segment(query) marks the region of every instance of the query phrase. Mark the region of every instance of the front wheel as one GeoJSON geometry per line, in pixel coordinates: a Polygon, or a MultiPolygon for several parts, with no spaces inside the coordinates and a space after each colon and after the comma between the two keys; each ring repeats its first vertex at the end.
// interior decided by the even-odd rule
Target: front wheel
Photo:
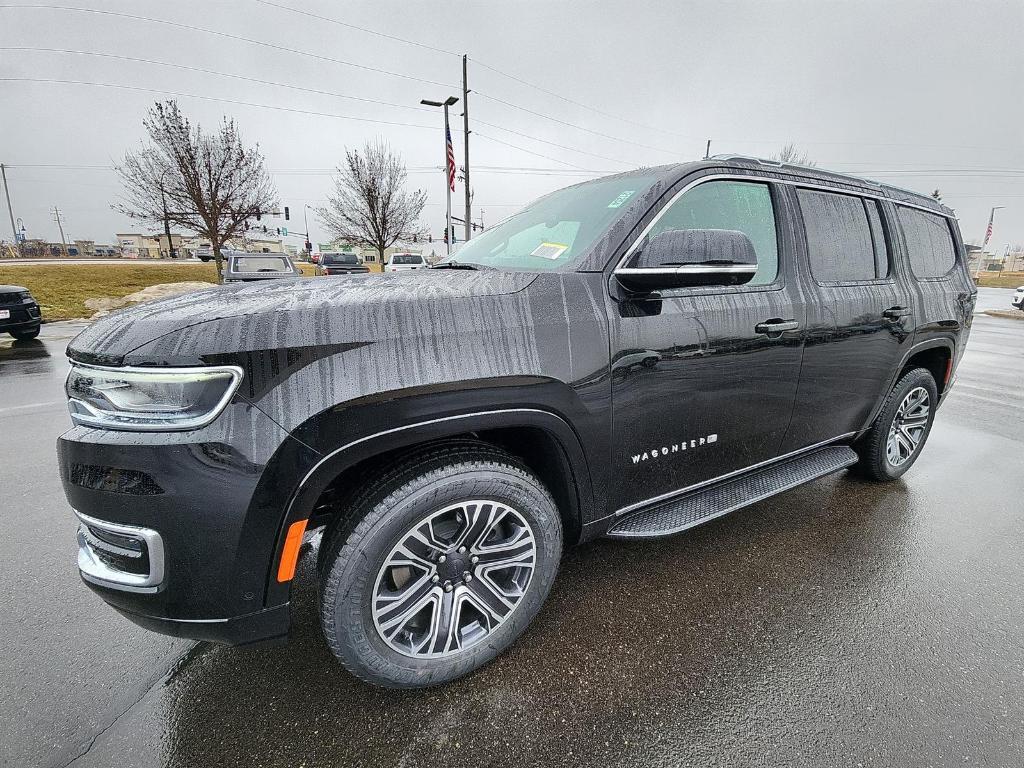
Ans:
{"type": "Polygon", "coordinates": [[[874,424],[855,447],[860,459],[855,469],[860,475],[879,481],[894,480],[906,472],[916,461],[930,433],[938,400],[937,388],[932,374],[925,368],[915,368],[903,375],[888,396],[874,424]]]}
{"type": "Polygon", "coordinates": [[[561,520],[553,499],[540,481],[514,457],[485,444],[463,443],[429,448],[390,468],[353,499],[348,519],[360,521],[351,529],[342,524],[325,536],[321,558],[321,619],[328,646],[351,672],[367,682],[392,688],[417,688],[445,683],[481,667],[514,642],[538,612],[555,578],[562,546],[561,520]]]}

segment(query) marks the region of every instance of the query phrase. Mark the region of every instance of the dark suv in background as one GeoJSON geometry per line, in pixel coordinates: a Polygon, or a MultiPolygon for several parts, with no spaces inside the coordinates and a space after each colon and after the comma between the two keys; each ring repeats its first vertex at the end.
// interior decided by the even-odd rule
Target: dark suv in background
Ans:
{"type": "Polygon", "coordinates": [[[304,536],[323,528],[317,563],[322,623],[327,645],[356,676],[381,685],[410,688],[446,682],[483,665],[514,641],[540,609],[555,577],[563,546],[600,536],[636,539],[671,535],[822,475],[847,468],[879,482],[898,478],[916,462],[963,353],[976,297],[953,212],[930,198],[857,178],[746,158],[720,158],[615,175],[554,192],[467,243],[456,256],[431,269],[315,281],[229,286],[132,308],[95,323],[71,343],[67,390],[74,427],[58,440],[66,496],[80,518],[78,563],[85,582],[127,618],[160,632],[237,644],[287,635],[292,578],[304,536]]]}
{"type": "Polygon", "coordinates": [[[6,332],[18,340],[26,340],[36,338],[40,331],[42,321],[40,308],[28,289],[21,286],[11,285],[0,285],[0,333],[6,332]]]}

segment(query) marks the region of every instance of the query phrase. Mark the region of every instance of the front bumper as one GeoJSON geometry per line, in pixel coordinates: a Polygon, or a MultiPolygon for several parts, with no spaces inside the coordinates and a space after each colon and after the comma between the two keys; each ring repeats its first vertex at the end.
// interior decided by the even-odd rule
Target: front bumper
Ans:
{"type": "Polygon", "coordinates": [[[231,643],[247,643],[287,634],[287,592],[269,604],[268,585],[285,507],[293,489],[290,480],[304,476],[307,450],[255,407],[237,398],[216,421],[202,429],[188,432],[124,432],[74,427],[58,439],[59,460],[66,497],[79,518],[79,569],[84,582],[107,603],[141,626],[171,635],[231,643]]]}

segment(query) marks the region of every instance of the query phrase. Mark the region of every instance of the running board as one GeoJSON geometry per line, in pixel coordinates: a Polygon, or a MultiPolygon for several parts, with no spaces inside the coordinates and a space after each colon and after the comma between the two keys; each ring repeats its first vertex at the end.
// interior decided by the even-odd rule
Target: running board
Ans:
{"type": "Polygon", "coordinates": [[[834,446],[820,449],[756,470],[746,474],[686,493],[669,501],[631,514],[612,526],[605,536],[615,538],[651,538],[672,535],[849,466],[857,462],[858,456],[850,447],[834,446]]]}

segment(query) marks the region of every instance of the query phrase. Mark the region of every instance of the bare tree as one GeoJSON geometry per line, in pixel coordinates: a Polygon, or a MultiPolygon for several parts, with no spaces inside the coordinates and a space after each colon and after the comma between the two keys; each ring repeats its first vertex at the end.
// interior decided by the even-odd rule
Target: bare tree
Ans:
{"type": "Polygon", "coordinates": [[[807,167],[815,167],[816,163],[811,160],[807,152],[799,150],[795,144],[791,142],[784,145],[782,149],[776,154],[772,155],[770,159],[782,163],[807,167]]]}
{"type": "Polygon", "coordinates": [[[249,148],[244,145],[233,120],[225,118],[215,133],[204,133],[199,125],[192,126],[174,100],[156,103],[143,121],[150,143],[137,151],[128,151],[117,170],[124,185],[125,199],[112,207],[135,221],[162,226],[169,233],[171,223],[209,240],[214,254],[219,279],[223,280],[222,248],[229,239],[245,234],[252,219],[274,210],[278,205],[277,192],[267,172],[258,145],[249,148]]]}
{"type": "Polygon", "coordinates": [[[335,238],[347,243],[374,248],[382,265],[385,251],[401,239],[409,240],[425,231],[418,221],[425,205],[426,195],[422,190],[406,191],[407,171],[400,155],[393,153],[386,141],[366,142],[362,150],[346,150],[345,163],[338,168],[338,176],[334,179],[335,191],[328,199],[328,206],[317,209],[318,217],[335,238]]]}

